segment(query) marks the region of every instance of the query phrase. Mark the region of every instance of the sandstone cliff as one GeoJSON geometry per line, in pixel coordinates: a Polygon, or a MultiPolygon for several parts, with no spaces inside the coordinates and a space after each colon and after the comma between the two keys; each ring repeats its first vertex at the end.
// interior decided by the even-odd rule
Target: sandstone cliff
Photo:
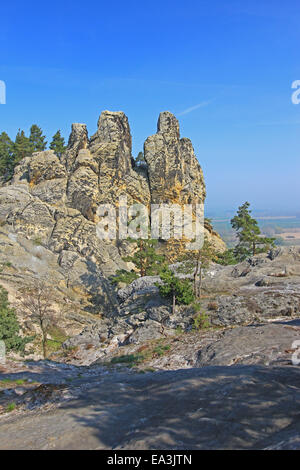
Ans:
{"type": "MultiPolygon", "coordinates": [[[[99,239],[96,234],[97,210],[100,203],[115,203],[120,195],[127,195],[128,205],[137,202],[149,207],[150,203],[172,203],[187,204],[204,202],[206,194],[203,173],[195,155],[191,141],[180,137],[178,120],[170,113],[165,111],[159,115],[157,133],[146,140],[144,150],[146,164],[139,166],[134,164],[132,156],[132,140],[128,120],[123,112],[103,111],[99,119],[97,132],[90,138],[85,124],[73,124],[66,152],[60,159],[50,150],[35,153],[30,157],[23,159],[15,169],[13,180],[0,188],[0,268],[4,262],[5,268],[1,275],[1,284],[5,284],[14,299],[17,287],[40,277],[46,277],[50,284],[59,286],[59,296],[77,298],[79,314],[72,317],[72,325],[84,324],[85,320],[80,317],[82,312],[102,313],[107,317],[118,313],[118,303],[107,278],[117,270],[128,268],[122,259],[129,245],[126,241],[114,242],[99,239]]],[[[206,230],[207,235],[221,252],[225,246],[218,234],[206,230]]]]}

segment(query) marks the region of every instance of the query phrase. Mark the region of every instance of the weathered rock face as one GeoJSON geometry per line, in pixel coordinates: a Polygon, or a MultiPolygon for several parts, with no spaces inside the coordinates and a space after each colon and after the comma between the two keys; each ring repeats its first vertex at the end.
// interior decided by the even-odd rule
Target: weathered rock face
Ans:
{"type": "MultiPolygon", "coordinates": [[[[151,201],[152,204],[176,204],[181,207],[186,204],[191,204],[195,209],[195,205],[204,203],[206,196],[206,188],[203,173],[200,165],[195,155],[192,143],[188,138],[180,138],[179,124],[177,119],[169,112],[162,112],[159,117],[158,121],[156,134],[147,138],[144,145],[144,153],[148,168],[149,181],[151,201]]],[[[224,243],[218,234],[205,228],[204,231],[205,235],[214,246],[216,250],[222,252],[226,248],[224,243]]]]}
{"type": "MultiPolygon", "coordinates": [[[[119,307],[107,277],[120,269],[126,269],[126,265],[122,259],[128,249],[126,242],[116,243],[99,239],[96,232],[97,210],[100,203],[117,204],[119,196],[127,196],[128,205],[141,203],[149,207],[150,203],[178,202],[179,204],[205,202],[205,185],[202,170],[195,156],[191,142],[187,138],[180,139],[178,121],[170,112],[160,114],[157,134],[148,138],[145,144],[145,157],[147,165],[135,166],[132,156],[132,141],[128,120],[123,112],[104,111],[99,118],[97,132],[89,139],[86,124],[73,124],[66,152],[60,159],[51,151],[38,152],[22,160],[16,168],[12,181],[0,188],[0,216],[3,244],[0,248],[0,262],[11,262],[16,268],[16,273],[1,273],[1,279],[9,285],[10,280],[21,276],[23,284],[35,277],[47,275],[49,283],[55,286],[59,284],[69,289],[81,290],[81,295],[85,295],[95,304],[90,307],[90,311],[99,313],[108,318],[118,313],[119,307]],[[43,269],[35,257],[35,247],[41,248],[43,269]],[[27,248],[32,255],[25,257],[23,240],[26,240],[27,248]],[[21,268],[13,256],[20,256],[24,261],[21,268]],[[8,242],[10,236],[15,246],[10,250],[8,242]]],[[[147,320],[155,329],[161,330],[159,322],[147,316],[147,320]]],[[[212,238],[220,244],[220,251],[225,247],[215,233],[212,238]]],[[[138,319],[132,319],[134,329],[138,319]]],[[[123,329],[127,335],[127,322],[123,329]]],[[[10,291],[15,293],[15,284],[10,291]]]]}
{"type": "Polygon", "coordinates": [[[68,170],[70,170],[80,150],[87,148],[88,144],[88,134],[87,129],[85,124],[73,123],[71,133],[69,139],[67,151],[62,157],[62,161],[68,170]]]}
{"type": "MultiPolygon", "coordinates": [[[[205,185],[202,170],[195,156],[191,142],[187,138],[180,139],[178,121],[170,112],[164,112],[160,114],[157,134],[147,139],[145,145],[145,156],[147,167],[135,167],[132,162],[130,130],[128,120],[124,113],[104,111],[99,118],[97,132],[89,140],[85,124],[73,124],[67,150],[60,161],[53,151],[37,152],[32,157],[24,159],[16,169],[12,183],[1,188],[1,211],[7,222],[17,230],[30,237],[41,237],[43,243],[48,243],[49,247],[56,252],[72,249],[84,256],[91,255],[101,268],[108,257],[114,261],[110,267],[104,266],[104,273],[113,273],[117,269],[124,266],[117,249],[104,243],[96,238],[95,226],[97,209],[100,203],[117,203],[119,196],[127,196],[128,204],[141,203],[147,206],[151,203],[176,202],[180,204],[205,202],[205,185]]],[[[224,246],[218,235],[207,233],[221,251],[224,246]]]]}
{"type": "Polygon", "coordinates": [[[157,133],[146,140],[144,147],[145,159],[148,165],[148,169],[151,195],[151,202],[155,204],[166,203],[193,204],[204,202],[206,194],[203,173],[194,153],[194,149],[190,140],[186,138],[180,139],[179,128],[179,124],[175,116],[168,112],[164,112],[160,114],[158,122],[157,133]]]}
{"type": "Polygon", "coordinates": [[[95,135],[90,139],[90,151],[93,158],[97,161],[98,167],[99,203],[115,203],[120,195],[127,196],[129,204],[139,202],[148,205],[150,201],[150,196],[147,175],[140,172],[134,171],[132,163],[132,143],[129,124],[127,118],[123,112],[114,112],[104,111],[101,115],[98,122],[98,129],[95,135]]]}

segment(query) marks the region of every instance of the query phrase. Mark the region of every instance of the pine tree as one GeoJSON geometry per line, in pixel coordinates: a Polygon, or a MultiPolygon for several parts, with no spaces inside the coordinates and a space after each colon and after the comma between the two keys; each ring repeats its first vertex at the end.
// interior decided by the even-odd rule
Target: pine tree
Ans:
{"type": "Polygon", "coordinates": [[[231,221],[231,225],[236,231],[239,242],[235,248],[235,255],[241,260],[245,259],[248,256],[254,256],[258,253],[268,251],[274,244],[275,238],[265,237],[261,236],[261,232],[257,221],[251,217],[251,210],[249,210],[250,202],[246,202],[238,208],[237,214],[231,221]]]}
{"type": "Polygon", "coordinates": [[[32,147],[30,143],[29,138],[26,137],[24,131],[19,129],[15,141],[13,145],[13,165],[15,166],[24,158],[32,155],[32,147]]]}
{"type": "Polygon", "coordinates": [[[128,262],[132,262],[136,267],[141,277],[149,275],[153,275],[157,274],[160,270],[164,261],[164,257],[156,252],[156,248],[158,241],[151,239],[141,239],[137,240],[129,240],[138,244],[138,248],[136,252],[131,256],[123,257],[124,261],[128,262]]]}
{"type": "Polygon", "coordinates": [[[44,151],[45,150],[47,145],[46,138],[43,134],[42,129],[38,126],[35,124],[31,126],[29,139],[30,145],[32,149],[32,152],[44,151]]]}
{"type": "Polygon", "coordinates": [[[2,132],[0,136],[0,177],[2,176],[6,180],[7,180],[11,177],[13,169],[13,143],[9,137],[5,132],[2,132]]]}
{"type": "Polygon", "coordinates": [[[60,130],[58,130],[55,134],[52,139],[52,141],[50,144],[50,149],[54,151],[56,155],[60,158],[65,151],[66,150],[65,141],[61,134],[60,130]]]}
{"type": "Polygon", "coordinates": [[[194,300],[194,296],[192,282],[188,279],[181,279],[177,277],[174,273],[169,267],[165,266],[160,273],[160,278],[163,284],[157,284],[160,294],[164,297],[172,299],[172,313],[174,314],[176,310],[176,304],[182,304],[187,305],[191,304],[194,300]]]}

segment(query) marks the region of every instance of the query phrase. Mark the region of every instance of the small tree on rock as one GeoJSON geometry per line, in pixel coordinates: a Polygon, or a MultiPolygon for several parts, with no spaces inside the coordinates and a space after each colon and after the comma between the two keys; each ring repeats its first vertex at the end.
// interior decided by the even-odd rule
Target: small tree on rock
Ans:
{"type": "Polygon", "coordinates": [[[54,301],[54,295],[49,287],[42,281],[38,281],[36,284],[24,289],[19,292],[19,298],[23,311],[32,322],[37,324],[41,331],[41,338],[43,357],[47,358],[47,336],[50,328],[55,324],[56,312],[53,307],[54,301]]]}
{"type": "Polygon", "coordinates": [[[154,239],[137,239],[139,240],[130,239],[131,242],[137,243],[137,249],[133,255],[127,256],[122,259],[127,262],[132,262],[135,266],[141,277],[145,276],[158,274],[161,268],[164,261],[164,256],[157,253],[157,245],[158,241],[154,239]]]}
{"type": "Polygon", "coordinates": [[[250,202],[246,202],[238,208],[237,214],[231,221],[232,227],[236,230],[237,236],[239,242],[235,248],[235,255],[242,261],[248,256],[254,256],[258,253],[268,251],[274,244],[275,238],[265,237],[262,236],[258,223],[255,219],[251,217],[251,210],[249,210],[250,202]]]}
{"type": "Polygon", "coordinates": [[[199,250],[192,250],[185,253],[181,259],[182,264],[178,270],[187,274],[192,273],[193,275],[193,286],[194,294],[196,298],[201,298],[203,275],[205,269],[207,269],[216,255],[215,250],[213,246],[205,236],[204,242],[202,246],[199,250]]]}
{"type": "Polygon", "coordinates": [[[160,277],[162,284],[157,284],[157,286],[161,295],[172,300],[172,313],[174,314],[176,311],[176,305],[179,304],[190,305],[194,300],[194,296],[192,284],[189,279],[182,279],[178,278],[175,274],[170,268],[165,266],[160,273],[160,277]]]}

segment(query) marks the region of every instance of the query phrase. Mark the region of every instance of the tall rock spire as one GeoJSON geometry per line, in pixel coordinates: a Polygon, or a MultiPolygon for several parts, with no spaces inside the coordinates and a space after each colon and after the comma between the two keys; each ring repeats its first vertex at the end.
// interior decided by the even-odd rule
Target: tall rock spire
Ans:
{"type": "Polygon", "coordinates": [[[145,160],[147,161],[151,198],[151,201],[156,204],[163,203],[172,203],[187,204],[204,202],[206,194],[203,173],[200,165],[195,155],[191,141],[186,138],[180,139],[179,124],[175,116],[171,113],[167,111],[161,113],[158,120],[157,133],[147,139],[144,145],[145,160]]]}

